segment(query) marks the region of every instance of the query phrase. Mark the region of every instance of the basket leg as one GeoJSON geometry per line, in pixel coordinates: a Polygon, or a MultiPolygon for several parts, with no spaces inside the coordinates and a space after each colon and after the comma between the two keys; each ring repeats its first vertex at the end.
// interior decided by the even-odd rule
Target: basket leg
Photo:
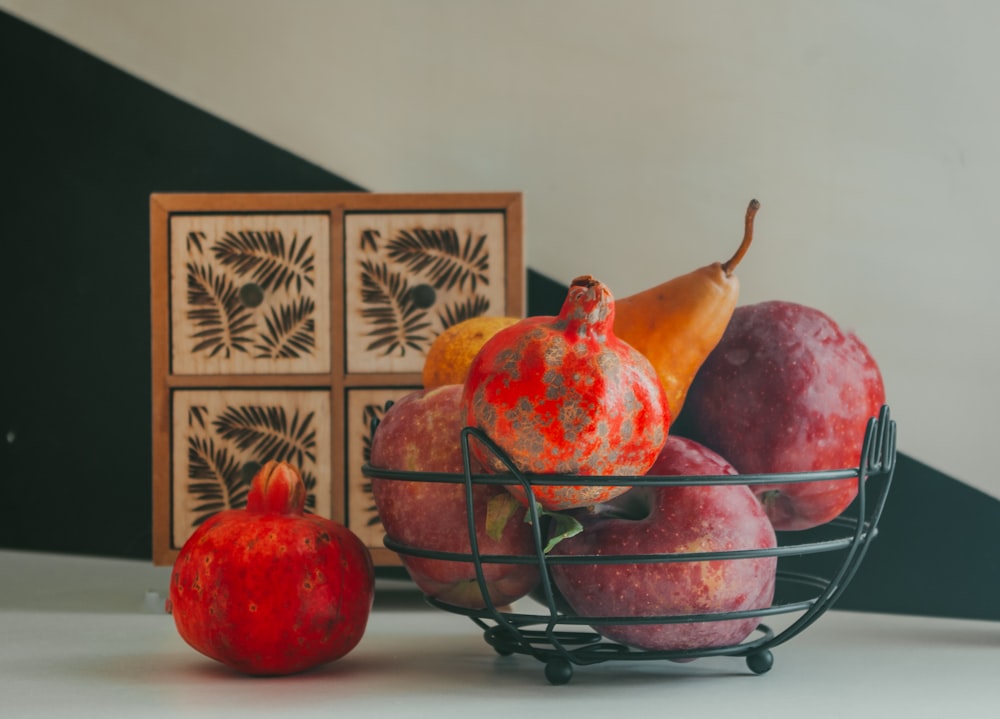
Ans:
{"type": "Polygon", "coordinates": [[[755,674],[763,674],[767,672],[772,668],[774,659],[771,651],[767,649],[762,650],[746,656],[746,663],[748,668],[755,674]]]}
{"type": "Polygon", "coordinates": [[[555,656],[548,659],[545,666],[545,675],[547,680],[554,685],[560,685],[568,683],[571,679],[573,675],[573,668],[570,662],[564,658],[559,656],[555,656]]]}

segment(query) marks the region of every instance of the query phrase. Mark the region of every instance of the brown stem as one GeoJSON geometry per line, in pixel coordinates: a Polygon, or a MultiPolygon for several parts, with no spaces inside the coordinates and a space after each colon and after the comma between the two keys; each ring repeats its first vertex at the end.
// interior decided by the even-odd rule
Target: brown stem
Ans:
{"type": "Polygon", "coordinates": [[[747,207],[745,218],[745,228],[743,238],[741,244],[733,256],[721,265],[722,269],[727,276],[731,275],[748,250],[752,241],[753,235],[753,224],[755,216],[761,204],[756,199],[752,199],[747,207]]]}

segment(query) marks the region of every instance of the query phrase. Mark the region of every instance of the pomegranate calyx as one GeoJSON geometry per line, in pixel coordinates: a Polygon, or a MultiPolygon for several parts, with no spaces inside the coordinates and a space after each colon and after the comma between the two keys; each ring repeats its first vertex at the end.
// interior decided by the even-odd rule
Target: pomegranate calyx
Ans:
{"type": "Polygon", "coordinates": [[[254,477],[248,494],[246,511],[259,514],[300,515],[305,511],[306,489],[298,469],[289,463],[272,460],[263,465],[254,477]]]}
{"type": "Polygon", "coordinates": [[[568,293],[560,312],[559,321],[563,323],[567,334],[581,336],[605,337],[613,325],[614,315],[614,299],[609,289],[602,283],[592,276],[585,275],[576,278],[571,282],[568,293]]]}

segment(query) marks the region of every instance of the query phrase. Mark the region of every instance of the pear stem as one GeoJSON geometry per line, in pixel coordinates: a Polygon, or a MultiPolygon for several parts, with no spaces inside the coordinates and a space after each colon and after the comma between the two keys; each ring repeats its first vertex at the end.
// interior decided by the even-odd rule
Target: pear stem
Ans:
{"type": "Polygon", "coordinates": [[[753,236],[753,224],[755,216],[760,206],[758,200],[752,199],[747,207],[745,218],[745,226],[743,238],[741,244],[732,257],[721,265],[722,269],[726,276],[730,276],[749,249],[753,236]]]}

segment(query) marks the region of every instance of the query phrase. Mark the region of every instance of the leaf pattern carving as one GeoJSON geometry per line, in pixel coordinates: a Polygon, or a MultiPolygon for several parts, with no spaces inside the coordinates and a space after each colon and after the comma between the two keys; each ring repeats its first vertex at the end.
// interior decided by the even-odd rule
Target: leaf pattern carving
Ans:
{"type": "Polygon", "coordinates": [[[486,314],[490,308],[490,301],[486,296],[476,295],[463,301],[455,302],[444,307],[443,311],[438,313],[442,328],[446,329],[467,319],[486,314]]]}
{"type": "Polygon", "coordinates": [[[261,463],[272,460],[292,462],[301,468],[307,461],[315,463],[316,434],[313,424],[314,414],[310,412],[303,415],[296,409],[290,418],[285,408],[281,406],[240,405],[227,407],[212,423],[218,435],[227,440],[233,441],[240,450],[250,450],[261,463]]]}
{"type": "Polygon", "coordinates": [[[312,357],[316,351],[316,299],[308,290],[315,287],[316,256],[311,235],[293,235],[289,241],[280,229],[259,228],[224,232],[210,239],[203,229],[186,232],[185,247],[192,259],[186,264],[187,298],[186,315],[193,327],[191,353],[229,359],[238,353],[266,360],[312,357]]]}
{"type": "Polygon", "coordinates": [[[475,237],[470,232],[463,243],[454,228],[428,229],[418,227],[411,230],[402,230],[386,244],[386,253],[389,258],[405,265],[412,273],[424,275],[431,279],[436,289],[464,289],[465,283],[469,283],[471,291],[475,292],[479,283],[489,284],[489,254],[486,247],[487,235],[475,237]]]}
{"type": "MultiPolygon", "coordinates": [[[[365,404],[362,413],[362,421],[367,430],[362,439],[362,458],[364,463],[369,463],[371,459],[371,448],[373,436],[378,423],[392,404],[391,400],[384,405],[374,404],[365,404]]],[[[365,522],[366,526],[371,527],[382,524],[377,508],[372,497],[372,485],[370,479],[366,478],[362,484],[362,489],[369,502],[362,510],[367,517],[365,522]]]]}
{"type": "Polygon", "coordinates": [[[315,509],[317,478],[304,461],[315,462],[316,435],[312,425],[314,413],[308,413],[302,418],[297,410],[290,417],[282,406],[228,406],[207,427],[204,420],[208,414],[207,408],[195,405],[189,409],[189,426],[197,425],[207,432],[198,432],[188,437],[188,459],[186,492],[192,499],[190,527],[194,528],[219,511],[245,507],[252,478],[263,464],[272,459],[296,464],[307,490],[306,509],[315,509]]]}
{"type": "Polygon", "coordinates": [[[427,319],[427,312],[414,303],[407,278],[400,272],[391,271],[386,263],[376,263],[364,259],[361,263],[361,298],[364,305],[360,314],[374,328],[366,335],[373,338],[366,348],[370,351],[381,351],[385,356],[397,352],[404,357],[408,348],[421,352],[431,337],[426,330],[432,325],[427,319]]]}
{"type": "Polygon", "coordinates": [[[238,276],[249,275],[264,291],[272,287],[290,289],[294,283],[296,292],[302,292],[303,283],[313,286],[314,256],[309,250],[312,238],[307,236],[301,243],[296,235],[286,246],[284,234],[277,230],[243,230],[238,232],[227,231],[212,248],[212,252],[223,267],[231,267],[238,276]]]}
{"type": "Polygon", "coordinates": [[[196,330],[192,337],[196,340],[193,352],[207,351],[210,357],[221,353],[228,359],[233,351],[248,352],[252,339],[248,333],[255,327],[251,314],[240,301],[238,290],[233,282],[223,274],[216,274],[211,265],[188,262],[187,267],[187,300],[189,307],[187,314],[196,330]]]}
{"type": "Polygon", "coordinates": [[[217,447],[213,439],[199,436],[190,436],[188,440],[188,478],[187,491],[194,499],[196,503],[192,510],[193,517],[192,526],[197,527],[212,515],[223,510],[240,508],[245,506],[250,483],[243,478],[238,460],[223,446],[217,447]]]}
{"type": "Polygon", "coordinates": [[[265,317],[266,332],[262,332],[256,346],[258,358],[278,358],[283,357],[292,358],[311,354],[315,345],[315,303],[310,297],[302,296],[297,301],[271,308],[270,316],[265,317]]]}

